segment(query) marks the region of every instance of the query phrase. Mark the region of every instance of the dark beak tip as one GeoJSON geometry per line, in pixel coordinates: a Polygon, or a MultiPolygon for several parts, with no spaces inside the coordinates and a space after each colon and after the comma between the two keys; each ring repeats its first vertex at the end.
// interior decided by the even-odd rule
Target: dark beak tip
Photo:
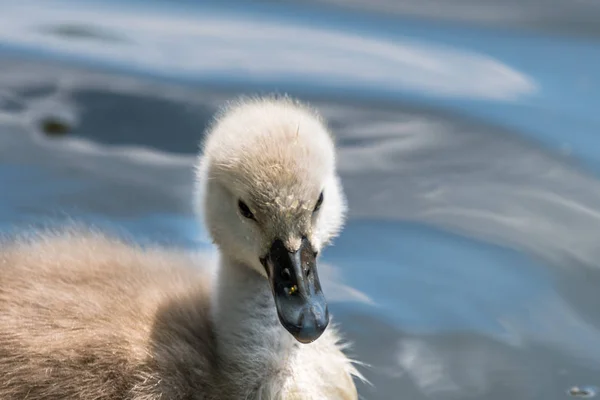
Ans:
{"type": "Polygon", "coordinates": [[[301,343],[304,344],[308,344],[312,343],[318,339],[321,335],[320,334],[317,336],[295,336],[296,340],[301,343]]]}
{"type": "Polygon", "coordinates": [[[325,329],[302,329],[298,331],[293,333],[292,332],[293,337],[299,342],[303,344],[309,344],[315,341],[320,338],[323,333],[324,333],[325,329]]]}
{"type": "Polygon", "coordinates": [[[300,317],[297,325],[293,325],[285,324],[286,329],[301,343],[306,344],[316,341],[325,331],[329,323],[329,316],[327,308],[324,313],[316,313],[314,309],[303,311],[300,317]]]}

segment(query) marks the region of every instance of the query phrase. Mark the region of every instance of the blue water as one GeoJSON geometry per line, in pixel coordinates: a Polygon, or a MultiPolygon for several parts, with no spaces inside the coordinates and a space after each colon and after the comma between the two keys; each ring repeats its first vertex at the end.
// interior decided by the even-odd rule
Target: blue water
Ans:
{"type": "Polygon", "coordinates": [[[324,255],[322,276],[334,317],[354,346],[355,357],[371,365],[363,371],[372,384],[358,386],[364,399],[564,399],[572,386],[600,386],[600,246],[600,144],[598,108],[600,101],[600,29],[592,22],[600,19],[600,8],[592,3],[548,0],[544,8],[534,1],[351,1],[344,6],[332,0],[236,3],[177,1],[86,1],[0,0],[0,229],[5,233],[80,221],[148,243],[156,242],[210,251],[210,240],[193,217],[191,199],[194,155],[211,116],[222,103],[241,94],[286,92],[315,104],[327,118],[338,139],[340,172],[350,205],[350,218],[342,235],[324,255]],[[48,117],[64,121],[72,130],[63,137],[46,136],[40,126],[48,117]]]}

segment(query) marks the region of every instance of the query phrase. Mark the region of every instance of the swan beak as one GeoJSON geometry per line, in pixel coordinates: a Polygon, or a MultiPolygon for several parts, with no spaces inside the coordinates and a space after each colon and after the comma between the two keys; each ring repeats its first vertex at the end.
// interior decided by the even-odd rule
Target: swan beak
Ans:
{"type": "Polygon", "coordinates": [[[289,332],[301,343],[310,343],[318,339],[325,330],[329,322],[329,316],[327,304],[321,289],[316,266],[316,254],[307,238],[303,238],[301,246],[296,252],[289,252],[282,241],[278,239],[274,241],[266,257],[260,259],[268,274],[279,318],[282,325],[289,332]]]}

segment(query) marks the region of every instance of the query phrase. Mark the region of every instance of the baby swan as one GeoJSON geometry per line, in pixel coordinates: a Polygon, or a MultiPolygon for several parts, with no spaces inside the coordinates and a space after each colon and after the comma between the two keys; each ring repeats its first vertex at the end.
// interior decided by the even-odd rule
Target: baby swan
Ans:
{"type": "Polygon", "coordinates": [[[140,247],[90,231],[76,230],[40,234],[31,239],[13,239],[0,246],[0,400],[109,400],[315,399],[358,399],[352,376],[361,377],[345,354],[334,327],[329,325],[329,313],[318,275],[317,254],[342,227],[346,204],[336,171],[334,143],[317,113],[290,99],[263,98],[238,102],[220,114],[209,131],[197,167],[196,204],[220,253],[214,279],[203,261],[174,250],[140,247]]]}

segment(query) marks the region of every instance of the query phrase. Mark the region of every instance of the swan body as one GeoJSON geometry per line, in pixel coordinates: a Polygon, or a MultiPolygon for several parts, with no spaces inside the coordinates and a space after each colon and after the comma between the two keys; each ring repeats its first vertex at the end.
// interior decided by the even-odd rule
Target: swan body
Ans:
{"type": "Polygon", "coordinates": [[[4,400],[103,399],[119,400],[318,399],[358,399],[353,377],[363,378],[344,353],[345,347],[331,323],[318,278],[317,254],[341,230],[346,204],[335,169],[334,143],[316,111],[287,98],[259,98],[235,102],[218,115],[208,133],[197,165],[196,204],[219,251],[215,270],[206,267],[213,262],[198,255],[158,247],[144,248],[88,229],[74,228],[5,240],[0,246],[0,398],[4,400]]]}

